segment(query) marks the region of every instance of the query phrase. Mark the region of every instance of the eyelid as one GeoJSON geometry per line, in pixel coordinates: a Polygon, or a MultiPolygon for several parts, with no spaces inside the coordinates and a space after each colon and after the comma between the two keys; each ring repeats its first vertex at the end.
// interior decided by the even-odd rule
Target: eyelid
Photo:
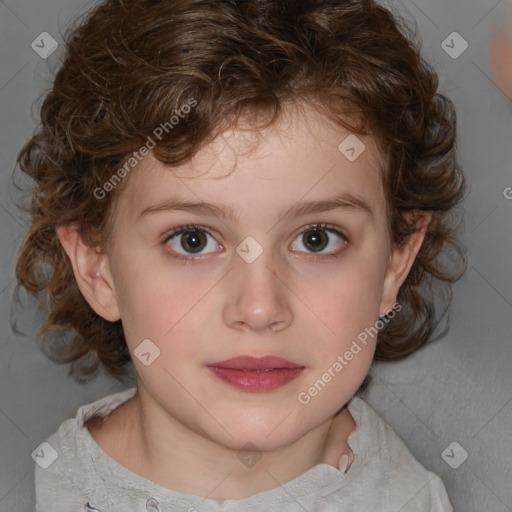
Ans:
{"type": "Polygon", "coordinates": [[[318,222],[316,223],[312,223],[301,227],[293,236],[292,244],[299,235],[300,235],[310,230],[315,229],[327,231],[336,234],[342,239],[343,243],[342,247],[337,250],[326,253],[320,253],[300,251],[293,251],[302,255],[300,256],[311,260],[321,260],[325,261],[334,258],[338,258],[342,256],[345,251],[345,246],[350,242],[347,236],[341,228],[335,225],[327,223],[318,222]]]}
{"type": "MultiPolygon", "coordinates": [[[[166,245],[173,237],[187,231],[199,231],[204,232],[213,237],[219,246],[224,248],[211,233],[217,233],[216,230],[207,226],[196,224],[183,225],[178,226],[165,233],[163,237],[162,245],[166,245]]],[[[292,242],[300,235],[312,229],[324,230],[332,232],[341,237],[345,245],[350,242],[347,236],[339,227],[332,224],[317,222],[300,227],[293,235],[292,242]]],[[[319,258],[323,259],[331,257],[339,257],[343,249],[336,250],[338,251],[327,253],[309,253],[302,251],[297,252],[304,254],[311,258],[319,258]]],[[[192,255],[186,256],[173,252],[172,256],[182,260],[192,262],[203,259],[212,253],[201,254],[197,256],[192,255]]]]}
{"type": "MultiPolygon", "coordinates": [[[[162,240],[161,245],[166,246],[173,236],[177,236],[186,231],[198,231],[205,232],[213,238],[220,247],[224,248],[211,233],[217,233],[216,230],[207,226],[196,224],[189,224],[175,227],[165,233],[162,240]]],[[[192,255],[186,256],[174,251],[173,250],[171,256],[185,264],[193,264],[203,259],[207,258],[210,253],[205,254],[201,254],[197,256],[192,255]]]]}
{"type": "Polygon", "coordinates": [[[328,231],[334,232],[339,235],[348,243],[348,238],[346,234],[341,230],[341,228],[335,225],[327,223],[320,223],[316,222],[318,223],[313,223],[303,226],[293,235],[294,239],[299,235],[307,231],[315,228],[318,229],[322,229],[328,231]]]}
{"type": "Polygon", "coordinates": [[[167,243],[172,237],[182,233],[189,230],[194,231],[200,231],[205,232],[213,236],[213,233],[218,234],[216,230],[210,227],[202,225],[196,224],[190,224],[186,225],[183,225],[173,228],[165,233],[162,238],[162,244],[167,243]]]}

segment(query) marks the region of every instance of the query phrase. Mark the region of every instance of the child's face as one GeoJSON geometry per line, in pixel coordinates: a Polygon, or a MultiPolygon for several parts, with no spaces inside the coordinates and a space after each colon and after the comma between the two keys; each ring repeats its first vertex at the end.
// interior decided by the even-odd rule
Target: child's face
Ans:
{"type": "Polygon", "coordinates": [[[386,222],[386,206],[374,139],[360,137],[367,149],[354,161],[349,161],[337,147],[350,133],[326,121],[317,114],[308,113],[306,117],[294,115],[263,131],[258,147],[248,154],[247,133],[229,132],[199,152],[192,162],[172,170],[149,156],[134,170],[118,202],[107,270],[140,382],[156,409],[172,416],[187,427],[220,444],[237,449],[249,441],[262,450],[272,450],[287,445],[334,415],[355,393],[369,370],[375,347],[375,337],[368,337],[366,345],[358,341],[361,350],[349,361],[343,357],[360,334],[391,308],[411,262],[404,256],[388,268],[390,245],[386,222]],[[304,367],[296,379],[268,392],[242,391],[220,380],[206,365],[244,355],[281,357],[304,367]],[[175,200],[210,204],[233,211],[234,218],[220,217],[205,209],[144,211],[175,200]],[[326,201],[339,195],[348,198],[343,207],[285,215],[302,202],[326,201]],[[147,338],[160,349],[160,355],[147,367],[132,353],[147,338]],[[190,232],[163,243],[172,228],[190,224],[203,226],[209,232],[202,237],[190,232]],[[347,238],[326,229],[304,235],[306,225],[326,223],[347,238]],[[317,394],[307,392],[320,378],[325,384],[317,394]],[[341,371],[332,371],[339,355],[345,362],[341,371]],[[351,204],[350,196],[356,197],[369,208],[351,204]],[[247,259],[256,255],[256,243],[264,250],[252,262],[247,259]],[[248,251],[239,256],[237,246],[248,251]],[[324,376],[331,368],[331,379],[324,376]]]}

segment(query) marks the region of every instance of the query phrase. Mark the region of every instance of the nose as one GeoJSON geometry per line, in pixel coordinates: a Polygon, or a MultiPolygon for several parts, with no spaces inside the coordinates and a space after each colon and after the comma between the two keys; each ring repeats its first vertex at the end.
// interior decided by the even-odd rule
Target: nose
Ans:
{"type": "Polygon", "coordinates": [[[289,303],[291,292],[286,285],[286,277],[274,268],[272,255],[270,251],[264,250],[255,260],[249,263],[236,254],[233,255],[234,267],[227,278],[227,285],[226,302],[223,309],[223,319],[226,325],[234,329],[244,332],[278,332],[284,330],[292,323],[293,313],[289,303]]]}

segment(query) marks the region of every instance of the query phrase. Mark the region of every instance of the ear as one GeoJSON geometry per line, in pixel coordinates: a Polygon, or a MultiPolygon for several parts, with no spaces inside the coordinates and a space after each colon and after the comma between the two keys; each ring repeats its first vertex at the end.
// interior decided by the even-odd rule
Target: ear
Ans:
{"type": "Polygon", "coordinates": [[[416,231],[407,238],[403,245],[395,248],[391,253],[384,281],[379,312],[380,317],[386,315],[392,308],[395,303],[400,288],[407,276],[422,245],[429,224],[432,218],[431,212],[420,212],[417,210],[404,213],[403,217],[409,225],[415,226],[416,231]]]}
{"type": "Polygon", "coordinates": [[[86,244],[83,240],[77,224],[58,226],[57,231],[60,242],[70,260],[77,283],[82,294],[94,311],[99,315],[107,320],[112,322],[121,319],[109,265],[108,255],[101,252],[97,249],[86,244]]]}

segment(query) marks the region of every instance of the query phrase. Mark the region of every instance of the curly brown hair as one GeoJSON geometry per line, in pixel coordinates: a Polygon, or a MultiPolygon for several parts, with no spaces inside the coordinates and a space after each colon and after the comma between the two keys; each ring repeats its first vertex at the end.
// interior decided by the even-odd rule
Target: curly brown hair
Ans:
{"type": "Polygon", "coordinates": [[[86,242],[103,250],[107,249],[116,200],[129,176],[100,199],[97,192],[147,141],[150,135],[194,97],[197,106],[164,133],[152,152],[159,161],[172,166],[186,162],[227,127],[235,126],[243,114],[268,112],[267,126],[276,120],[287,104],[307,104],[354,133],[375,135],[384,162],[383,183],[387,203],[389,231],[393,248],[404,242],[412,230],[401,215],[408,210],[432,211],[433,216],[418,256],[397,297],[403,310],[379,333],[374,360],[392,362],[413,353],[428,341],[446,312],[451,298],[451,284],[463,274],[466,264],[455,238],[454,208],[464,196],[465,184],[456,159],[456,116],[451,100],[439,93],[436,73],[420,54],[413,30],[403,18],[371,0],[303,0],[297,2],[274,0],[105,0],[66,33],[65,55],[52,87],[41,106],[41,125],[17,155],[20,169],[36,181],[30,197],[31,223],[15,263],[18,285],[45,301],[48,315],[38,333],[43,337],[43,350],[51,340],[49,357],[61,363],[70,363],[70,374],[83,381],[102,366],[111,376],[123,380],[130,358],[120,320],[111,323],[95,313],[81,294],[69,260],[57,238],[56,227],[77,222],[86,242]],[[456,251],[463,267],[456,272],[447,263],[443,249],[449,245],[456,251]],[[439,314],[434,298],[437,284],[449,290],[444,309],[439,314]]]}

